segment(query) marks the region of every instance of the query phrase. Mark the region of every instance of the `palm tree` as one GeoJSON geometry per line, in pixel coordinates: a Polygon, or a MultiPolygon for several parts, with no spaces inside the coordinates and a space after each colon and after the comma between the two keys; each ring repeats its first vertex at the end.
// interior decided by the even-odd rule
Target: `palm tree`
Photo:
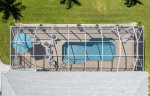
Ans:
{"type": "Polygon", "coordinates": [[[66,4],[66,9],[70,9],[71,8],[73,4],[75,4],[79,6],[82,4],[78,1],[80,0],[60,0],[61,5],[62,4],[66,4]]]}
{"type": "Polygon", "coordinates": [[[0,12],[4,13],[3,14],[2,19],[7,22],[11,16],[12,17],[13,17],[15,21],[20,20],[20,18],[24,17],[21,15],[21,11],[25,9],[26,7],[24,5],[23,6],[21,2],[16,2],[16,0],[0,0],[0,12]]]}

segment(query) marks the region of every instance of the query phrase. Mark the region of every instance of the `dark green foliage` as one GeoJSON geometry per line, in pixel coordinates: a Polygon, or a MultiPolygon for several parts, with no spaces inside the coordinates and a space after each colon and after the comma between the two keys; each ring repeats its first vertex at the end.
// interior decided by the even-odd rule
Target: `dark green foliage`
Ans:
{"type": "Polygon", "coordinates": [[[127,5],[127,7],[131,7],[137,4],[142,4],[143,6],[143,3],[139,0],[125,0],[125,5],[127,5]]]}
{"type": "Polygon", "coordinates": [[[79,6],[82,4],[78,1],[80,0],[71,0],[73,3],[79,6]]]}
{"type": "Polygon", "coordinates": [[[82,4],[78,1],[80,0],[60,0],[61,5],[62,4],[66,4],[66,9],[70,9],[73,5],[74,4],[78,5],[79,6],[82,4]]]}
{"type": "Polygon", "coordinates": [[[65,4],[66,0],[60,0],[61,5],[62,4],[65,4]]]}
{"type": "Polygon", "coordinates": [[[72,6],[72,1],[70,0],[66,0],[66,9],[70,9],[72,6]]]}
{"type": "Polygon", "coordinates": [[[26,7],[24,5],[23,6],[21,2],[16,2],[16,0],[0,0],[0,12],[4,13],[3,14],[2,19],[7,22],[11,16],[17,21],[18,20],[20,20],[20,18],[24,17],[21,15],[21,11],[25,9],[26,7]]]}
{"type": "Polygon", "coordinates": [[[141,21],[137,22],[138,24],[136,25],[141,26],[143,25],[141,21]]]}

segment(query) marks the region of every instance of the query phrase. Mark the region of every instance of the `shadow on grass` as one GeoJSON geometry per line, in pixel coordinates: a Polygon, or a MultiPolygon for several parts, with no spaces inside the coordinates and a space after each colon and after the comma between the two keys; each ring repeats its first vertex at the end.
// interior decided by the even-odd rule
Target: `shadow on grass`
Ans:
{"type": "Polygon", "coordinates": [[[139,0],[125,0],[125,4],[127,7],[131,7],[137,5],[138,4],[143,5],[143,3],[139,0]]]}
{"type": "Polygon", "coordinates": [[[72,8],[73,4],[80,6],[82,4],[78,1],[80,0],[60,0],[60,4],[66,4],[66,9],[68,9],[72,8]]]}

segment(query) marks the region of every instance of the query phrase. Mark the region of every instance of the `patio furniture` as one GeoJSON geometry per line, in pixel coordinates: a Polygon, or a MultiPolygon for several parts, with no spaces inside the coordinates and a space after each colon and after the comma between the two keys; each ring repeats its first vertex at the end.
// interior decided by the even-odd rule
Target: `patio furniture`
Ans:
{"type": "Polygon", "coordinates": [[[53,56],[52,51],[50,48],[49,55],[49,57],[50,63],[53,59],[52,54],[53,56]]]}
{"type": "Polygon", "coordinates": [[[53,65],[54,66],[55,65],[55,61],[51,59],[50,58],[49,65],[52,66],[53,65]]]}
{"type": "Polygon", "coordinates": [[[51,60],[49,63],[49,64],[52,68],[52,70],[55,68],[57,70],[59,66],[58,67],[58,62],[54,61],[56,60],[51,60]]]}
{"type": "Polygon", "coordinates": [[[50,48],[50,44],[48,42],[44,42],[44,46],[49,49],[50,48]]]}
{"type": "Polygon", "coordinates": [[[37,38],[36,37],[34,44],[41,44],[41,41],[37,38]]]}
{"type": "Polygon", "coordinates": [[[52,47],[54,45],[47,43],[49,42],[45,42],[44,45],[48,50],[47,49],[48,53],[48,56],[53,54],[52,47]]]}
{"type": "Polygon", "coordinates": [[[56,35],[52,34],[51,35],[51,40],[54,42],[58,40],[56,39],[58,39],[56,35]]]}
{"type": "Polygon", "coordinates": [[[45,41],[44,46],[48,48],[48,55],[47,55],[49,58],[49,65],[52,66],[53,65],[54,67],[55,63],[55,60],[54,62],[53,58],[52,54],[53,56],[52,45],[47,42],[46,43],[45,41]]]}

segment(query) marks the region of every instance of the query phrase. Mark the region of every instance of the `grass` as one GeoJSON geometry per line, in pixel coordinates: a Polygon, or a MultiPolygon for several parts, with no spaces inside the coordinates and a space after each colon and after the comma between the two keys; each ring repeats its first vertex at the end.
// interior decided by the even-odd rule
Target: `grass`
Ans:
{"type": "MultiPolygon", "coordinates": [[[[142,23],[145,27],[145,68],[150,74],[150,68],[149,64],[150,60],[150,54],[149,50],[150,46],[150,18],[149,20],[150,13],[149,8],[150,10],[150,0],[144,0],[141,2],[145,5],[138,5],[128,8],[124,5],[124,0],[80,0],[82,6],[78,7],[74,5],[72,9],[68,10],[65,9],[65,5],[60,5],[58,0],[43,0],[41,3],[41,0],[18,0],[23,2],[23,4],[27,6],[27,8],[23,13],[23,19],[19,22],[26,23],[78,23],[76,24],[85,23],[96,23],[94,24],[101,23],[123,23],[138,22],[142,22],[142,23]]],[[[5,23],[0,22],[0,57],[4,63],[9,63],[9,31],[8,24],[3,24],[5,23]]],[[[13,22],[12,18],[9,22],[9,24],[13,22]]],[[[1,16],[3,14],[0,14],[0,18],[1,16]]]]}
{"type": "MultiPolygon", "coordinates": [[[[138,22],[142,22],[142,23],[145,27],[145,67],[146,71],[150,73],[150,65],[149,67],[150,59],[150,54],[149,50],[150,46],[150,20],[149,15],[150,17],[150,10],[149,12],[150,6],[150,0],[142,0],[143,5],[139,5],[128,8],[124,5],[124,0],[80,0],[82,6],[78,7],[74,5],[72,9],[68,10],[65,9],[65,5],[60,5],[58,0],[42,0],[42,3],[41,0],[18,0],[23,2],[23,4],[27,6],[27,8],[23,13],[24,18],[19,22],[26,23],[74,23],[78,24],[85,23],[96,23],[94,24],[101,23],[123,23],[138,22]]],[[[4,63],[9,63],[9,25],[4,23],[0,22],[0,57],[4,63]]],[[[12,18],[9,22],[9,24],[13,22],[12,18]]],[[[0,18],[1,16],[3,14],[0,14],[0,18]]]]}

